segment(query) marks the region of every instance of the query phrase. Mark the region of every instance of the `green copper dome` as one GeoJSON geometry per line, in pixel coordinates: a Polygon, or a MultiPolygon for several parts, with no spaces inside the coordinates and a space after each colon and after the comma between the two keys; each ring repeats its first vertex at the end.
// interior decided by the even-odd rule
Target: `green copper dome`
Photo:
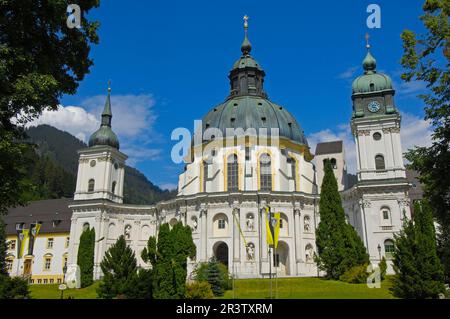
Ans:
{"type": "Polygon", "coordinates": [[[117,135],[112,131],[111,126],[112,113],[111,110],[110,93],[111,89],[108,87],[108,93],[106,101],[102,115],[102,120],[100,128],[95,132],[91,136],[89,140],[89,147],[98,146],[110,146],[119,149],[120,145],[117,135]]]}
{"type": "Polygon", "coordinates": [[[291,113],[281,106],[274,103],[262,97],[246,95],[248,96],[239,96],[228,100],[209,111],[202,119],[203,128],[203,132],[209,128],[217,128],[222,132],[222,136],[225,137],[227,128],[234,128],[232,129],[242,128],[246,133],[249,128],[255,129],[257,134],[261,128],[266,128],[270,137],[270,128],[279,128],[279,137],[284,137],[300,144],[308,145],[306,139],[300,126],[291,113]]]}
{"type": "Polygon", "coordinates": [[[284,108],[270,101],[263,89],[265,73],[262,68],[250,54],[252,48],[247,36],[247,21],[248,17],[244,16],[244,22],[245,37],[241,47],[242,57],[235,63],[229,75],[230,85],[230,93],[225,102],[215,107],[206,114],[202,120],[202,132],[208,129],[218,129],[221,133],[223,138],[227,136],[227,129],[242,129],[247,134],[251,133],[262,134],[270,136],[272,129],[279,129],[278,135],[300,144],[307,145],[307,141],[300,126],[294,117],[284,108]],[[261,129],[267,129],[262,132],[261,129]]]}
{"type": "Polygon", "coordinates": [[[358,77],[353,81],[352,88],[353,94],[362,93],[367,93],[376,91],[393,90],[392,81],[390,77],[382,73],[377,73],[376,68],[376,60],[371,54],[369,50],[363,62],[364,74],[358,77]]]}

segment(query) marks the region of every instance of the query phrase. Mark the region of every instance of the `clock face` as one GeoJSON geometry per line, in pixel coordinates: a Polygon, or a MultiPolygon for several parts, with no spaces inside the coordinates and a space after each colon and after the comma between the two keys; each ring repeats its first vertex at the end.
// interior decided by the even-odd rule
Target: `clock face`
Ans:
{"type": "Polygon", "coordinates": [[[368,105],[368,109],[369,111],[374,113],[378,111],[380,108],[380,104],[376,101],[371,101],[368,105]]]}

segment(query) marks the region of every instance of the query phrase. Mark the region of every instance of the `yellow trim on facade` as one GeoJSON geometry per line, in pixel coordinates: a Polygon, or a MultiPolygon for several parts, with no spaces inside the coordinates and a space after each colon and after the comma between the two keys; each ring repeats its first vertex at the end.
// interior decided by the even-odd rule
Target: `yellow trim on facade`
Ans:
{"type": "Polygon", "coordinates": [[[46,284],[51,284],[50,281],[51,280],[53,279],[53,284],[62,283],[64,280],[64,274],[59,274],[61,275],[33,275],[31,276],[32,284],[43,284],[44,279],[48,280],[46,284]],[[41,282],[39,283],[36,281],[41,280],[41,282]],[[57,281],[60,280],[60,282],[57,281]]]}
{"type": "Polygon", "coordinates": [[[228,177],[227,166],[228,162],[227,161],[229,156],[233,154],[237,155],[238,173],[238,191],[242,190],[242,186],[241,182],[242,176],[242,165],[238,164],[240,163],[240,155],[238,150],[231,150],[226,153],[223,157],[223,161],[224,165],[223,169],[224,183],[224,191],[228,191],[227,179],[228,177]]]}
{"type": "MultiPolygon", "coordinates": [[[[193,154],[198,156],[202,155],[203,151],[207,146],[208,149],[215,148],[225,148],[225,147],[242,145],[249,146],[261,146],[258,142],[258,138],[250,136],[245,136],[244,142],[242,142],[242,138],[237,139],[238,144],[234,142],[227,146],[227,141],[232,139],[236,141],[235,137],[223,138],[211,141],[205,142],[190,149],[185,159],[186,162],[193,162],[193,154]]],[[[310,161],[315,157],[311,154],[308,146],[301,144],[299,144],[289,139],[280,136],[278,146],[281,148],[288,148],[293,150],[304,156],[305,160],[310,161]]],[[[271,146],[269,138],[267,146],[271,146]]]]}

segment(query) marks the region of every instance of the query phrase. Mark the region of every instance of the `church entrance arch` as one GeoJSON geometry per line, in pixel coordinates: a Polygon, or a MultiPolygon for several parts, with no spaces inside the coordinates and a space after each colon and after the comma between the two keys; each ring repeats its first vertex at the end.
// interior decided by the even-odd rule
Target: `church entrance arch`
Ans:
{"type": "Polygon", "coordinates": [[[213,250],[214,257],[223,264],[228,267],[229,252],[228,245],[224,242],[218,242],[214,245],[213,250]]]}
{"type": "Polygon", "coordinates": [[[273,263],[274,261],[274,267],[277,267],[276,271],[279,276],[285,276],[290,275],[289,262],[289,247],[287,243],[283,241],[279,241],[276,251],[274,250],[273,263]]]}

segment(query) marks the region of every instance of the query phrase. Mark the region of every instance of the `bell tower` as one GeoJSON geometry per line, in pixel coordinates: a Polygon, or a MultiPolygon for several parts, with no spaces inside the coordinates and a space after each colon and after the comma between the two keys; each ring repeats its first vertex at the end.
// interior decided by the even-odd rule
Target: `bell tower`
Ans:
{"type": "Polygon", "coordinates": [[[352,91],[353,112],[351,122],[352,133],[355,137],[357,152],[357,173],[358,181],[405,178],[405,168],[403,163],[402,150],[400,138],[400,127],[401,117],[395,106],[394,99],[395,94],[390,77],[376,70],[376,59],[371,55],[369,42],[366,34],[367,48],[367,53],[363,63],[364,74],[353,80],[352,91]]]}
{"type": "Polygon", "coordinates": [[[111,89],[108,84],[108,93],[102,116],[100,128],[92,134],[89,140],[89,147],[79,151],[79,162],[76,187],[76,191],[74,195],[74,200],[106,199],[118,203],[123,203],[124,170],[127,157],[125,154],[119,151],[119,141],[116,134],[112,131],[111,124],[112,116],[110,96],[111,89]]]}

